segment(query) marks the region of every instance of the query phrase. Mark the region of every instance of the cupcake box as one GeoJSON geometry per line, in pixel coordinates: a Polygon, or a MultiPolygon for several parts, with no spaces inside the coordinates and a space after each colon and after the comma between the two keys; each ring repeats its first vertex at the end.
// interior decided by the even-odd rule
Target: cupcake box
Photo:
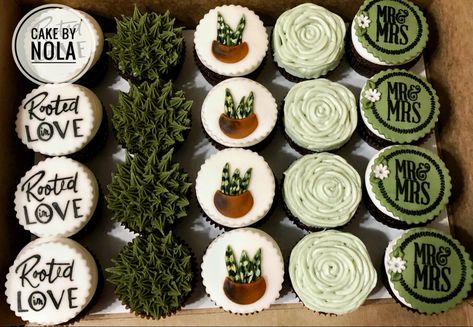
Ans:
{"type": "MultiPolygon", "coordinates": [[[[440,119],[438,124],[441,128],[440,144],[453,155],[460,168],[450,167],[451,159],[445,162],[452,172],[454,182],[460,180],[464,185],[464,189],[468,191],[468,165],[463,163],[468,161],[468,128],[465,128],[469,117],[467,87],[469,82],[467,74],[468,68],[464,63],[469,61],[462,56],[461,52],[445,54],[443,50],[450,44],[453,49],[459,45],[452,45],[459,37],[466,42],[468,38],[462,36],[469,28],[463,17],[464,10],[459,9],[452,14],[444,3],[435,1],[427,10],[430,21],[432,15],[439,32],[439,46],[432,52],[436,57],[430,59],[429,76],[438,92],[442,107],[440,116],[444,115],[443,111],[444,103],[448,103],[448,120],[440,119]],[[458,63],[449,69],[448,74],[442,64],[448,58],[458,63]],[[456,34],[449,35],[444,32],[452,25],[461,26],[456,34]],[[443,17],[438,17],[437,12],[446,13],[443,17]],[[459,152],[462,147],[467,150],[459,152]],[[445,99],[445,92],[449,95],[445,99]]],[[[192,111],[192,126],[188,137],[177,152],[177,159],[194,180],[201,165],[209,156],[217,151],[210,143],[203,138],[199,112],[201,103],[210,89],[210,85],[198,78],[194,78],[197,73],[192,57],[192,33],[189,37],[184,30],[188,51],[191,55],[186,61],[175,85],[179,89],[184,89],[187,98],[195,101],[192,111]]],[[[27,156],[31,155],[14,135],[10,138],[5,136],[0,140],[2,148],[6,151],[0,165],[0,173],[6,186],[16,187],[21,177],[31,166],[31,161],[26,160],[22,153],[27,152],[27,156]]],[[[15,119],[13,113],[17,111],[20,101],[28,92],[18,92],[20,75],[15,66],[10,63],[5,74],[0,77],[6,107],[10,106],[15,109],[0,111],[2,130],[11,130],[15,119]]],[[[300,155],[286,146],[280,129],[276,125],[276,137],[267,145],[260,152],[276,175],[276,179],[280,179],[284,170],[300,155]]],[[[301,230],[281,218],[282,207],[261,227],[277,241],[282,251],[286,255],[302,234],[301,230]],[[283,231],[289,231],[296,236],[287,233],[288,242],[281,242],[283,231]],[[283,226],[274,228],[281,220],[283,226]]],[[[358,139],[356,133],[341,150],[341,156],[345,158],[362,174],[366,163],[363,159],[375,155],[375,150],[358,139]],[[360,153],[367,153],[366,157],[360,153]]],[[[120,154],[116,154],[116,143],[111,135],[105,147],[88,164],[102,182],[115,166],[111,159],[120,160],[120,154]]],[[[190,9],[184,4],[178,4],[170,11],[182,24],[192,28],[214,6],[209,3],[203,8],[197,7],[190,9]]],[[[275,73],[271,60],[267,60],[265,68],[257,81],[268,89],[279,103],[292,84],[281,84],[278,76],[275,83],[280,87],[271,84],[275,73]]],[[[94,242],[99,261],[107,256],[114,246],[118,246],[119,242],[102,231],[90,234],[94,242]],[[102,249],[97,245],[99,239],[106,241],[108,245],[102,249]]],[[[200,226],[193,225],[195,221],[200,222],[194,218],[178,224],[178,231],[190,230],[190,236],[199,235],[210,240],[217,236],[215,230],[204,222],[200,226]],[[211,235],[196,231],[203,226],[203,231],[210,231],[211,235]]],[[[270,311],[280,322],[297,323],[296,319],[315,318],[317,322],[330,321],[331,317],[314,315],[308,310],[297,311],[298,315],[288,315],[285,309],[280,311],[270,311]]],[[[84,7],[89,13],[115,17],[132,12],[129,8],[106,4],[101,8],[96,7],[90,2],[84,1],[84,7]]],[[[258,14],[265,24],[271,24],[286,8],[277,6],[270,10],[263,2],[246,5],[258,14]]],[[[357,99],[365,80],[355,75],[354,81],[349,77],[343,77],[337,72],[345,72],[343,66],[327,78],[339,82],[350,89],[355,95],[357,99]]],[[[118,103],[106,94],[115,82],[110,70],[98,88],[92,89],[104,103],[104,107],[110,114],[109,105],[118,103]]],[[[457,198],[452,198],[455,221],[465,225],[463,216],[467,217],[470,209],[467,191],[461,191],[456,195],[463,200],[460,206],[457,198]]],[[[352,19],[361,2],[355,3],[339,1],[332,3],[330,9],[348,21],[352,19]]],[[[15,244],[24,234],[21,225],[9,223],[7,228],[1,228],[2,239],[11,244],[15,244]]],[[[350,314],[360,324],[364,324],[364,316],[372,317],[380,308],[375,304],[369,304],[350,314]]],[[[415,323],[419,316],[406,311],[393,302],[387,305],[392,313],[383,319],[390,320],[401,314],[415,323]]],[[[234,316],[219,310],[217,323],[223,324],[227,321],[234,320],[243,323],[255,319],[251,316],[234,316]]],[[[436,321],[465,322],[461,311],[457,310],[435,317],[436,321]]],[[[2,25],[15,25],[18,20],[13,20],[16,3],[8,4],[4,14],[9,18],[2,21],[2,25]]],[[[210,242],[199,242],[189,237],[190,247],[202,252],[210,242]]],[[[11,209],[13,205],[2,198],[2,207],[11,209]]],[[[1,311],[1,323],[12,313],[1,311]]],[[[188,317],[196,323],[201,319],[198,314],[188,317]]],[[[128,91],[122,83],[117,85],[124,92],[128,91]]],[[[8,217],[6,211],[0,221],[7,221],[8,217]]],[[[355,227],[348,225],[349,230],[358,233],[355,227]]],[[[112,230],[112,225],[105,224],[105,230],[112,230]]],[[[10,254],[11,260],[17,254],[13,250],[10,254]]],[[[457,238],[462,239],[462,232],[457,232],[457,238]]],[[[195,217],[196,213],[191,209],[190,217],[195,217]]],[[[234,101],[238,103],[241,97],[239,94],[234,101]]],[[[367,242],[368,251],[374,246],[367,242]]],[[[363,235],[362,240],[366,241],[369,237],[363,235]]],[[[185,319],[177,316],[170,319],[185,319]]],[[[0,260],[6,260],[9,256],[2,257],[0,260]]],[[[262,318],[264,313],[254,317],[262,318]]],[[[120,234],[132,238],[130,234],[120,234]]],[[[386,234],[376,234],[371,236],[381,236],[386,234]]],[[[250,256],[254,255],[256,251],[251,251],[250,256]]],[[[418,1],[422,7],[424,1],[418,1]]],[[[197,202],[195,196],[191,201],[197,202]]],[[[343,320],[345,316],[336,318],[343,320]]]]}

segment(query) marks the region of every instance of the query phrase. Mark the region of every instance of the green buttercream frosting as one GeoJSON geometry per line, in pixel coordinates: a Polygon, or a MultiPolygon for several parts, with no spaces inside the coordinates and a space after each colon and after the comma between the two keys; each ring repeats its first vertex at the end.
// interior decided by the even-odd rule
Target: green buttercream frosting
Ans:
{"type": "Polygon", "coordinates": [[[471,287],[473,279],[473,265],[469,256],[461,244],[450,236],[434,229],[424,228],[414,228],[404,233],[396,242],[387,258],[386,268],[390,283],[403,299],[414,309],[426,314],[440,313],[452,308],[466,298],[471,287]]]}
{"type": "Polygon", "coordinates": [[[355,32],[361,44],[366,50],[384,63],[396,65],[406,63],[412,60],[420,55],[424,49],[428,40],[429,30],[426,20],[421,10],[409,0],[366,0],[357,13],[353,22],[355,25],[355,32]]]}
{"type": "Polygon", "coordinates": [[[343,314],[356,310],[366,299],[377,283],[377,275],[365,246],[361,240],[352,234],[331,230],[307,234],[293,249],[290,256],[289,273],[292,285],[297,295],[307,308],[312,310],[325,313],[343,314]]]}
{"type": "Polygon", "coordinates": [[[343,85],[324,79],[305,81],[297,84],[292,87],[286,96],[284,102],[284,125],[286,134],[299,146],[312,151],[321,151],[337,149],[348,141],[357,126],[357,106],[355,98],[352,92],[343,85]]]}
{"type": "Polygon", "coordinates": [[[326,9],[311,3],[305,3],[291,9],[283,13],[277,20],[272,33],[272,46],[274,53],[274,59],[276,63],[290,74],[297,77],[307,79],[316,78],[323,75],[337,67],[344,53],[344,40],[346,31],[346,27],[342,18],[326,9]]]}
{"type": "Polygon", "coordinates": [[[174,90],[172,82],[164,82],[157,80],[151,83],[144,82],[138,86],[129,81],[130,89],[128,93],[120,92],[117,105],[111,106],[113,111],[112,121],[116,136],[118,141],[125,146],[130,153],[139,153],[148,154],[154,151],[164,153],[179,143],[184,141],[184,135],[191,129],[191,115],[192,101],[186,99],[183,91],[174,90]]]}
{"type": "Polygon", "coordinates": [[[167,227],[179,219],[186,216],[189,203],[188,197],[191,185],[188,174],[183,171],[178,163],[172,163],[173,149],[162,156],[155,151],[147,155],[131,155],[127,153],[125,162],[117,165],[117,171],[113,173],[111,182],[108,186],[108,193],[106,197],[108,203],[108,207],[113,213],[112,219],[121,223],[136,232],[156,232],[164,233],[167,227]]]}
{"type": "Polygon", "coordinates": [[[284,173],[283,198],[290,212],[304,224],[311,227],[331,228],[344,225],[353,217],[361,200],[361,180],[357,171],[340,156],[328,153],[319,153],[304,156],[293,163],[284,173]]]}
{"type": "Polygon", "coordinates": [[[109,274],[107,280],[115,286],[115,293],[121,302],[127,306],[133,312],[158,319],[170,315],[180,308],[186,298],[191,293],[194,276],[192,265],[192,256],[190,250],[175,239],[170,231],[167,235],[161,237],[151,234],[144,236],[139,236],[123,248],[116,258],[112,260],[112,266],[106,269],[109,274]]]}
{"type": "Polygon", "coordinates": [[[169,12],[161,15],[153,12],[147,13],[141,13],[136,5],[132,16],[128,17],[122,15],[121,19],[115,19],[116,23],[117,31],[115,35],[107,39],[112,48],[108,54],[114,62],[121,73],[140,81],[146,80],[151,81],[161,78],[167,80],[179,64],[183,56],[184,40],[181,27],[177,28],[174,24],[174,19],[170,17],[169,12]]]}
{"type": "Polygon", "coordinates": [[[430,151],[417,146],[397,145],[382,150],[377,156],[372,167],[369,179],[374,195],[387,210],[404,222],[410,224],[417,224],[426,222],[436,217],[447,204],[451,190],[451,181],[448,170],[440,158],[430,151]]]}
{"type": "Polygon", "coordinates": [[[437,94],[429,82],[422,78],[408,71],[395,69],[397,70],[388,70],[377,74],[367,81],[361,93],[361,105],[362,113],[370,125],[380,133],[386,139],[395,143],[409,143],[417,140],[428,134],[434,127],[438,119],[440,105],[437,94]],[[378,92],[379,96],[379,100],[375,101],[370,96],[370,90],[374,90],[378,92]]]}

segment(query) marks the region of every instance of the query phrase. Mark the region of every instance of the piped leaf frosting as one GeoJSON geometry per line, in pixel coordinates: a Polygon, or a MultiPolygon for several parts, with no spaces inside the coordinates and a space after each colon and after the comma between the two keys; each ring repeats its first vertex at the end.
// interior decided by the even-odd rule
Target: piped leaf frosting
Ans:
{"type": "Polygon", "coordinates": [[[194,275],[192,269],[192,257],[188,248],[176,241],[171,232],[161,238],[155,235],[139,236],[126,246],[122,250],[116,258],[112,260],[113,266],[105,270],[109,273],[108,281],[115,286],[115,292],[118,298],[129,307],[131,311],[158,319],[174,312],[181,307],[183,301],[191,291],[194,275]]]}
{"type": "Polygon", "coordinates": [[[130,89],[128,93],[120,92],[118,104],[112,107],[113,113],[112,121],[118,141],[125,146],[130,153],[139,153],[148,154],[154,151],[161,153],[166,152],[178,143],[184,141],[184,135],[191,127],[191,113],[192,101],[186,99],[183,91],[174,89],[171,81],[167,82],[157,80],[151,83],[144,82],[138,86],[129,81],[130,89]]]}
{"type": "Polygon", "coordinates": [[[147,80],[168,79],[176,67],[178,67],[183,55],[184,44],[184,40],[182,32],[182,27],[175,27],[175,19],[171,18],[168,11],[164,14],[159,14],[152,12],[142,14],[136,6],[132,16],[124,16],[120,19],[116,19],[117,33],[113,36],[107,39],[113,49],[107,53],[115,63],[120,72],[141,81],[147,80]]]}
{"type": "Polygon", "coordinates": [[[171,162],[173,150],[169,150],[164,156],[159,156],[156,150],[149,155],[136,155],[132,156],[127,153],[125,162],[117,166],[117,170],[112,176],[112,180],[108,187],[108,196],[107,194],[108,207],[113,213],[112,219],[121,223],[137,232],[149,232],[158,231],[163,234],[166,228],[180,218],[186,217],[189,204],[188,196],[191,185],[187,174],[181,169],[179,164],[171,162]]]}

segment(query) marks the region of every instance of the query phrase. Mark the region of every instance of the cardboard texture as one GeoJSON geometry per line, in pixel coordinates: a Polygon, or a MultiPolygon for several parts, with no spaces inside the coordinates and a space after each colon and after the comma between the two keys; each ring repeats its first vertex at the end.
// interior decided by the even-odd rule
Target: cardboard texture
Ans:
{"type": "MultiPolygon", "coordinates": [[[[442,108],[437,130],[440,153],[449,168],[453,179],[453,188],[449,211],[454,234],[465,246],[469,252],[473,253],[473,172],[470,162],[473,158],[473,44],[473,0],[417,0],[418,4],[424,8],[428,17],[431,34],[426,57],[426,64],[429,78],[439,94],[442,108]]],[[[200,0],[185,2],[141,0],[132,1],[124,0],[57,0],[53,1],[35,0],[0,1],[0,86],[2,93],[0,99],[0,141],[2,156],[0,163],[0,244],[0,276],[4,277],[16,254],[29,237],[14,219],[13,196],[17,181],[32,164],[32,153],[27,152],[15,135],[14,122],[18,104],[25,93],[25,81],[16,68],[11,55],[10,44],[14,28],[21,16],[21,12],[45,3],[62,3],[105,18],[105,31],[113,24],[112,17],[131,13],[135,2],[140,8],[162,12],[168,9],[186,27],[192,28],[207,11],[217,5],[225,3],[242,4],[256,11],[266,24],[272,24],[281,12],[305,1],[276,0],[269,3],[265,1],[216,1],[200,0]]],[[[78,325],[223,325],[340,325],[344,324],[363,325],[473,325],[473,302],[468,300],[445,314],[428,316],[413,313],[402,308],[392,300],[375,300],[368,302],[353,313],[337,317],[316,314],[304,308],[301,304],[289,305],[277,305],[256,315],[246,316],[231,315],[218,309],[181,311],[175,316],[158,321],[144,320],[131,314],[89,316],[80,321],[78,325]]],[[[347,21],[351,19],[361,4],[361,0],[321,0],[313,1],[339,14],[347,21]]],[[[0,325],[21,323],[8,308],[5,302],[3,280],[0,295],[0,325]]]]}

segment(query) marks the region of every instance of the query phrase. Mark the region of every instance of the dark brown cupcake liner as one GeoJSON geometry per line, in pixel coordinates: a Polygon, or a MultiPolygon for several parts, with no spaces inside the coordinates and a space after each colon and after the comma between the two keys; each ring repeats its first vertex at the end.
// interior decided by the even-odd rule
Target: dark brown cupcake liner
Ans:
{"type": "Polygon", "coordinates": [[[102,104],[103,111],[103,115],[101,123],[97,132],[93,139],[83,148],[77,152],[67,156],[70,158],[79,161],[84,161],[90,158],[99,152],[105,145],[109,134],[108,127],[108,116],[106,111],[102,104]]]}
{"type": "Polygon", "coordinates": [[[362,199],[356,210],[352,216],[349,221],[342,225],[334,227],[325,227],[311,226],[307,225],[294,215],[292,213],[288,207],[284,199],[284,192],[283,188],[285,176],[283,175],[280,187],[280,192],[284,210],[287,216],[290,220],[292,222],[298,227],[303,230],[310,232],[316,232],[325,230],[330,229],[337,230],[341,230],[352,223],[355,219],[361,215],[361,203],[363,200],[363,191],[362,194],[362,199]]]}
{"type": "Polygon", "coordinates": [[[365,187],[363,192],[363,196],[365,205],[371,216],[381,223],[395,229],[403,229],[403,230],[412,228],[425,226],[435,220],[439,216],[434,216],[434,217],[422,223],[417,223],[409,224],[392,218],[380,211],[372,201],[370,197],[367,192],[366,187],[365,187]]]}
{"type": "Polygon", "coordinates": [[[258,76],[262,70],[266,62],[267,54],[266,54],[261,63],[254,71],[246,75],[242,76],[229,76],[221,75],[211,70],[204,65],[198,57],[198,56],[194,47],[193,54],[194,60],[199,70],[202,74],[206,81],[212,85],[216,85],[224,80],[235,77],[243,77],[255,80],[258,76]]]}
{"type": "Polygon", "coordinates": [[[355,131],[352,134],[345,142],[338,147],[330,150],[326,150],[316,151],[307,149],[300,146],[293,141],[286,132],[284,122],[284,103],[285,105],[284,99],[283,99],[280,105],[279,112],[278,110],[279,116],[279,125],[283,133],[285,139],[290,146],[300,154],[302,155],[306,155],[316,153],[325,152],[329,152],[333,153],[338,151],[343,148],[343,147],[349,143],[355,131]]]}
{"type": "Polygon", "coordinates": [[[351,36],[351,24],[347,29],[345,44],[345,51],[347,60],[351,67],[359,74],[366,77],[370,78],[377,73],[387,69],[393,69],[395,68],[408,70],[410,68],[415,65],[422,55],[422,54],[415,58],[409,62],[401,65],[392,65],[388,66],[378,65],[368,61],[359,55],[354,47],[351,36]]]}
{"type": "Polygon", "coordinates": [[[275,192],[271,206],[269,210],[264,217],[257,221],[249,225],[237,227],[230,227],[222,225],[210,218],[200,205],[199,201],[197,201],[198,207],[201,214],[208,223],[218,229],[224,231],[228,231],[239,228],[250,227],[259,228],[267,222],[274,212],[277,205],[278,195],[278,182],[273,172],[275,183],[275,192]]]}
{"type": "Polygon", "coordinates": [[[321,75],[315,78],[303,78],[295,76],[287,72],[284,68],[279,66],[274,57],[274,52],[272,44],[272,40],[273,32],[271,32],[269,45],[270,43],[270,50],[274,64],[282,76],[284,77],[291,82],[297,83],[314,79],[321,78],[328,76],[331,72],[337,69],[340,65],[342,61],[342,57],[336,67],[327,71],[327,73],[321,75]]]}
{"type": "Polygon", "coordinates": [[[108,68],[108,57],[106,53],[105,46],[104,42],[104,48],[98,60],[76,83],[77,84],[90,88],[97,86],[103,79],[107,72],[108,68]]]}
{"type": "MultiPolygon", "coordinates": [[[[175,66],[169,70],[168,74],[158,77],[162,80],[166,82],[170,80],[176,80],[182,68],[183,64],[185,60],[186,48],[186,44],[183,40],[183,47],[181,51],[181,54],[175,66]]],[[[153,82],[154,80],[144,78],[140,79],[136,77],[130,72],[123,72],[118,68],[118,64],[112,59],[112,64],[114,68],[121,77],[126,80],[130,80],[134,84],[138,85],[145,81],[149,82],[153,82]]]]}
{"type": "MultiPolygon", "coordinates": [[[[191,258],[190,262],[191,264],[191,268],[193,275],[191,283],[191,291],[182,298],[181,301],[180,306],[159,317],[154,317],[144,312],[138,312],[134,311],[129,307],[127,303],[123,301],[116,294],[114,289],[115,294],[120,301],[123,306],[131,313],[140,318],[150,320],[148,319],[159,320],[164,319],[170,317],[174,315],[178,312],[182,310],[182,306],[188,301],[194,291],[195,291],[198,274],[198,270],[199,271],[196,258],[194,253],[189,245],[184,241],[173,233],[173,237],[175,238],[176,242],[180,243],[187,248],[190,254],[191,258]]],[[[136,237],[143,237],[140,235],[136,237]]]]}

